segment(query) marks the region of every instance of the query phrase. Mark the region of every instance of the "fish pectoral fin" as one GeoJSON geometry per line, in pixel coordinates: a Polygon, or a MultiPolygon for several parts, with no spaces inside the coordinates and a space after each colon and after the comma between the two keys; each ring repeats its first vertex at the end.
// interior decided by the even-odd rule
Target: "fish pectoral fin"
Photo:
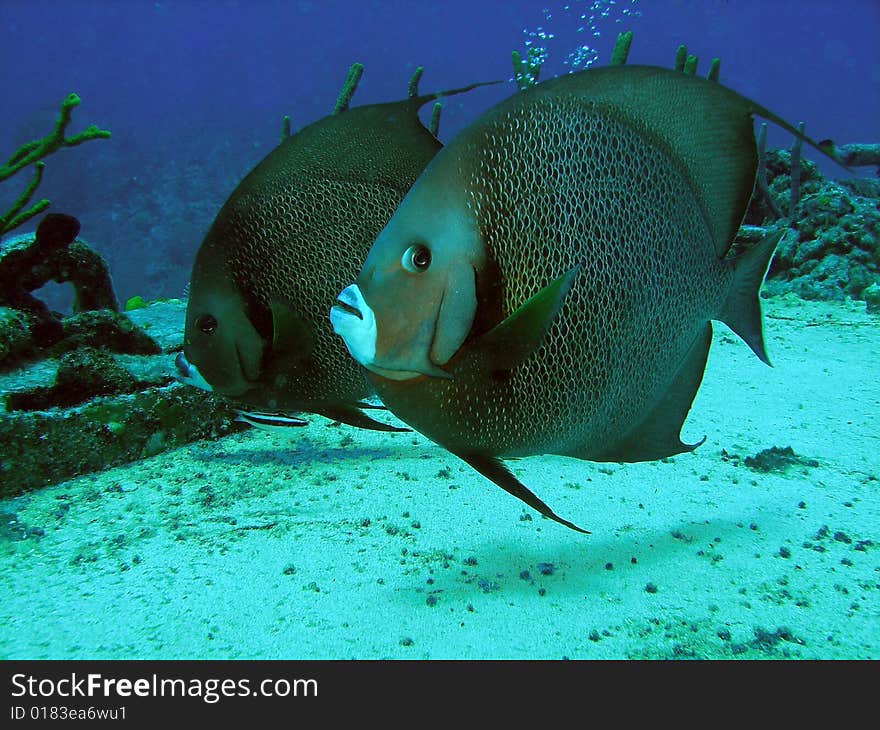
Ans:
{"type": "Polygon", "coordinates": [[[546,517],[575,531],[585,534],[591,534],[590,532],[559,516],[515,477],[499,458],[482,454],[471,454],[452,452],[484,476],[509,493],[522,501],[546,517]]]}
{"type": "Polygon", "coordinates": [[[555,319],[580,269],[579,264],[554,281],[529,299],[512,314],[480,338],[475,344],[487,358],[487,364],[494,370],[509,370],[523,362],[539,348],[549,328],[555,319]]]}
{"type": "Polygon", "coordinates": [[[281,357],[294,355],[298,358],[307,358],[314,349],[314,333],[305,319],[290,306],[281,300],[273,300],[270,306],[272,316],[273,332],[271,351],[272,357],[281,357]]]}
{"type": "Polygon", "coordinates": [[[712,325],[708,322],[693,344],[666,392],[644,421],[632,430],[619,442],[601,454],[585,457],[595,461],[635,462],[655,460],[694,450],[705,441],[705,437],[695,444],[684,444],[679,435],[702,380],[712,339],[712,325]]]}
{"type": "Polygon", "coordinates": [[[309,410],[332,420],[363,429],[387,432],[411,432],[410,428],[399,427],[384,423],[370,418],[357,407],[347,403],[322,403],[318,405],[310,406],[309,410]]]}

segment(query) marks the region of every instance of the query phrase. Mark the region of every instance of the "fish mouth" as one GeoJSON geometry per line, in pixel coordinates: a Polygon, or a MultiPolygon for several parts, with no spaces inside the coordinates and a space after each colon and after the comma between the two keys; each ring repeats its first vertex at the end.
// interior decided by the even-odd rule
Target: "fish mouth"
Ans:
{"type": "Polygon", "coordinates": [[[204,378],[199,371],[197,367],[188,361],[183,352],[179,352],[175,360],[175,379],[182,383],[210,392],[214,389],[204,378]]]}
{"type": "Polygon", "coordinates": [[[368,366],[375,360],[377,335],[375,314],[364,298],[357,284],[352,284],[340,292],[337,299],[337,304],[330,309],[330,320],[334,332],[342,338],[351,356],[362,365],[368,366]]]}
{"type": "MultiPolygon", "coordinates": [[[[333,308],[339,310],[344,313],[352,315],[363,321],[365,316],[358,306],[365,302],[355,284],[343,290],[337,297],[336,304],[333,308]],[[357,290],[355,294],[353,289],[357,290]]],[[[332,317],[332,308],[331,310],[331,319],[332,317]]]]}
{"type": "Polygon", "coordinates": [[[363,314],[356,308],[344,302],[339,302],[333,307],[345,313],[350,314],[357,317],[358,319],[363,320],[363,314]]]}

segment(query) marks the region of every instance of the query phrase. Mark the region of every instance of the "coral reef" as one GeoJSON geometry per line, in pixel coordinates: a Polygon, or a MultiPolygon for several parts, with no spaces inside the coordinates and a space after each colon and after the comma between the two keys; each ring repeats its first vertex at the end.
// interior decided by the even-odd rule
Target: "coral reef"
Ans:
{"type": "Polygon", "coordinates": [[[512,51],[512,62],[514,70],[514,79],[518,86],[519,90],[524,90],[536,84],[540,73],[541,67],[546,57],[545,53],[540,49],[533,46],[528,49],[525,60],[522,58],[520,53],[516,50],[512,51]]]}
{"type": "Polygon", "coordinates": [[[17,359],[44,351],[48,356],[71,350],[84,344],[108,348],[117,352],[156,353],[159,347],[127,320],[118,316],[118,307],[106,262],[83,241],[76,238],[79,231],[79,222],[70,216],[49,213],[41,222],[35,233],[16,236],[5,242],[0,250],[0,306],[5,310],[0,322],[0,366],[8,365],[13,356],[17,359]],[[50,281],[69,282],[74,288],[73,316],[64,318],[31,293],[50,281]]]}
{"type": "Polygon", "coordinates": [[[771,267],[767,287],[768,293],[777,294],[792,291],[806,299],[842,300],[847,297],[867,300],[866,291],[880,279],[880,180],[863,178],[837,181],[824,178],[814,163],[804,159],[799,160],[797,195],[792,194],[792,150],[771,150],[765,154],[763,166],[767,191],[753,197],[744,222],[758,228],[741,230],[739,239],[745,241],[773,227],[782,226],[790,228],[792,232],[782,240],[771,267]],[[789,210],[793,199],[798,199],[790,216],[780,217],[778,211],[789,210]]]}
{"type": "MultiPolygon", "coordinates": [[[[354,62],[348,70],[346,78],[340,91],[332,113],[339,114],[347,109],[362,75],[364,68],[363,64],[354,62]]],[[[410,80],[410,90],[418,84],[419,68],[410,80]]]]}
{"type": "Polygon", "coordinates": [[[34,175],[31,181],[6,212],[0,215],[0,236],[16,228],[49,207],[50,201],[43,199],[25,209],[41,181],[45,164],[41,160],[63,147],[77,146],[89,140],[110,138],[111,133],[91,124],[81,133],[71,136],[64,135],[74,108],[80,104],[81,100],[76,94],[69,94],[62,102],[60,112],[52,131],[43,138],[26,143],[17,149],[0,168],[0,182],[7,179],[30,165],[34,164],[34,175]]]}
{"type": "Polygon", "coordinates": [[[234,421],[236,412],[209,394],[174,382],[172,353],[180,349],[185,305],[177,300],[153,304],[117,317],[134,320],[129,324],[140,332],[149,329],[158,354],[118,354],[86,345],[63,355],[57,360],[47,359],[29,362],[17,370],[0,375],[0,390],[8,394],[0,408],[0,497],[13,496],[35,488],[152,455],[203,438],[214,438],[242,427],[234,421]]]}
{"type": "MultiPolygon", "coordinates": [[[[185,307],[178,301],[152,306],[140,299],[137,311],[121,315],[106,260],[78,237],[80,226],[78,219],[62,214],[46,214],[34,233],[11,236],[0,245],[0,390],[5,396],[0,406],[0,497],[12,496],[37,487],[154,454],[196,439],[230,432],[235,413],[209,395],[174,382],[172,352],[180,351],[185,307]],[[69,283],[74,290],[73,313],[65,317],[33,294],[50,282],[69,283]]],[[[110,133],[93,126],[74,136],[65,135],[72,111],[81,101],[74,94],[66,98],[52,133],[18,148],[0,169],[0,182],[31,165],[35,171],[32,180],[5,213],[0,214],[0,236],[46,210],[48,199],[29,204],[42,178],[45,157],[63,147],[75,146],[89,140],[110,137],[110,133]]]]}

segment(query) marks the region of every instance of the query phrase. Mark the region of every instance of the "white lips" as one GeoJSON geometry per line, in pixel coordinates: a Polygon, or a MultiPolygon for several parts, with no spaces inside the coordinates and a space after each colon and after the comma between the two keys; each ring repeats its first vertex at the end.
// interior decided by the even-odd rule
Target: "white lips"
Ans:
{"type": "Polygon", "coordinates": [[[356,314],[342,307],[335,306],[330,309],[330,318],[333,329],[338,335],[342,337],[351,356],[365,367],[374,362],[376,351],[376,321],[374,313],[363,297],[357,285],[350,285],[341,292],[337,298],[341,303],[359,312],[356,314]]]}
{"type": "Polygon", "coordinates": [[[179,352],[175,360],[176,373],[175,375],[176,379],[183,383],[196,387],[209,392],[213,390],[212,386],[206,381],[199,371],[197,367],[188,361],[182,352],[179,352]]]}

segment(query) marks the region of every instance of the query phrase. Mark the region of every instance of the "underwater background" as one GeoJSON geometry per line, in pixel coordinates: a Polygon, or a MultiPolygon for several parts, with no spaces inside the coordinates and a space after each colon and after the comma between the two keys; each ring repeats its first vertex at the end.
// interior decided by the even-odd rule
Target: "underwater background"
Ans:
{"type": "MultiPolygon", "coordinates": [[[[63,0],[46,5],[25,0],[0,2],[0,87],[3,91],[0,137],[9,150],[50,130],[62,98],[75,91],[84,101],[73,117],[72,131],[93,123],[112,132],[113,139],[52,156],[39,192],[59,211],[71,211],[83,222],[81,235],[108,259],[119,298],[180,296],[188,280],[193,257],[216,212],[244,174],[278,143],[282,116],[289,114],[295,130],[329,113],[350,64],[358,60],[366,66],[353,103],[364,104],[403,98],[410,73],[418,64],[426,67],[421,87],[426,92],[512,76],[511,50],[525,51],[527,42],[548,50],[541,78],[556,76],[589,63],[607,63],[618,31],[633,30],[635,39],[630,62],[671,66],[680,42],[701,58],[704,70],[712,57],[721,56],[723,82],[793,122],[807,121],[806,133],[839,142],[874,141],[879,113],[880,58],[876,44],[880,5],[872,0],[800,0],[557,2],[480,1],[316,2],[197,0],[181,2],[63,0]]],[[[515,90],[513,82],[445,100],[439,138],[447,141],[479,114],[515,90]]],[[[770,126],[768,147],[790,145],[785,133],[770,126]]],[[[0,189],[0,207],[7,205],[19,190],[0,189]]],[[[820,169],[829,170],[831,163],[819,159],[820,169]]]]}
{"type": "MultiPolygon", "coordinates": [[[[778,258],[798,275],[767,287],[769,370],[724,328],[717,328],[707,374],[681,438],[709,441],[694,453],[648,464],[598,464],[553,456],[515,461],[517,474],[594,532],[587,540],[536,516],[419,434],[376,434],[309,417],[310,426],[287,437],[244,428],[189,393],[158,413],[137,398],[101,409],[105,441],[151,430],[135,461],[97,452],[75,479],[48,476],[17,490],[4,464],[0,532],[0,658],[880,658],[880,319],[877,166],[843,169],[805,147],[815,166],[805,177],[803,218],[791,226],[824,232],[822,253],[789,250],[778,258]],[[175,431],[183,411],[204,430],[175,431]],[[826,270],[803,262],[829,253],[826,270]],[[837,233],[859,241],[834,248],[837,233]],[[828,189],[821,176],[849,181],[828,189]]],[[[880,4],[874,0],[811,0],[327,1],[0,0],[0,157],[49,132],[68,93],[81,96],[68,132],[95,124],[113,135],[49,155],[38,194],[81,222],[80,237],[107,260],[118,300],[184,298],[195,254],[217,212],[241,179],[278,143],[285,114],[295,130],[329,114],[351,63],[365,64],[352,106],[402,99],[415,66],[424,66],[423,93],[502,78],[506,83],[444,99],[439,138],[446,143],[485,110],[516,91],[510,51],[543,48],[541,80],[608,61],[619,31],[634,31],[628,63],[672,66],[679,43],[699,57],[701,74],[720,56],[722,82],[821,139],[843,144],[880,142],[880,4]]],[[[165,353],[137,374],[144,387],[167,387],[184,311],[174,304],[131,312],[165,353]]],[[[25,464],[28,449],[78,447],[60,426],[27,431],[11,419],[0,425],[0,460],[25,464]]],[[[3,396],[40,384],[56,365],[3,373],[3,396]]],[[[71,311],[71,287],[52,283],[35,293],[61,312],[71,311]]],[[[10,207],[31,174],[28,169],[0,186],[0,212],[10,207]]],[[[780,201],[788,194],[785,154],[768,169],[780,201]]],[[[791,136],[770,124],[767,149],[790,148],[791,136]]],[[[36,219],[11,234],[34,230],[36,219]]]]}

